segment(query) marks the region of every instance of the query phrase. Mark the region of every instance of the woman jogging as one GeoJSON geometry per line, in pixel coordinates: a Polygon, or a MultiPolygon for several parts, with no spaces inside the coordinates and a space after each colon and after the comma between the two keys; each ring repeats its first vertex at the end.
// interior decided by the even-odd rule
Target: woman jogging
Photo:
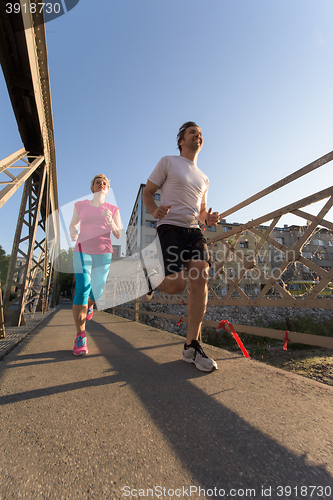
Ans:
{"type": "Polygon", "coordinates": [[[85,329],[86,320],[92,320],[94,303],[101,299],[111,263],[112,252],[111,233],[118,240],[121,236],[121,221],[118,207],[104,201],[109,191],[110,184],[106,176],[98,173],[91,182],[92,200],[77,201],[74,206],[73,216],[69,228],[71,240],[76,242],[73,257],[73,263],[76,281],[76,290],[73,302],[73,315],[77,333],[73,353],[78,356],[87,354],[88,350],[85,329]],[[77,230],[80,224],[80,232],[77,230]]]}

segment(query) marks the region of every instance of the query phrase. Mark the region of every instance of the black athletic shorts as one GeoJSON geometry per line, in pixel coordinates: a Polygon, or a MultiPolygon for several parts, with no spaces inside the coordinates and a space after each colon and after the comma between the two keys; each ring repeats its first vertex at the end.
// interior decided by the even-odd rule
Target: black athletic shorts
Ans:
{"type": "Polygon", "coordinates": [[[186,268],[184,264],[190,260],[199,260],[207,262],[211,265],[209,253],[206,241],[200,229],[198,228],[189,228],[166,224],[162,224],[157,229],[164,262],[165,276],[171,275],[179,272],[186,268]]]}

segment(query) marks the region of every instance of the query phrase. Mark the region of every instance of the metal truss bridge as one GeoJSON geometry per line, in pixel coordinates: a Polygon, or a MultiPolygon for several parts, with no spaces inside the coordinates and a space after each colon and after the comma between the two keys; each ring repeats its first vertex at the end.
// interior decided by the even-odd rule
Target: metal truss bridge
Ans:
{"type": "Polygon", "coordinates": [[[41,302],[42,311],[47,310],[50,304],[54,303],[56,291],[53,285],[54,273],[49,265],[49,255],[45,232],[45,223],[48,216],[57,210],[58,204],[56,165],[52,112],[45,32],[43,14],[32,14],[21,9],[19,14],[6,13],[5,1],[0,3],[0,61],[23,145],[21,149],[0,161],[0,209],[23,184],[24,186],[7,278],[4,292],[0,323],[4,313],[6,324],[11,326],[24,324],[24,313],[33,313],[41,302]],[[19,284],[17,280],[17,261],[22,263],[19,284]],[[17,299],[9,304],[10,295],[13,290],[17,293],[17,299]]]}

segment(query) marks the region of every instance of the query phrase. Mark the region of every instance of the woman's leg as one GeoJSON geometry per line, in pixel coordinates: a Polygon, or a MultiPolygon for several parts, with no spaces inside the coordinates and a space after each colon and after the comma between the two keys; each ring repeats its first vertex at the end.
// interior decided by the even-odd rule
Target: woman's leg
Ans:
{"type": "Polygon", "coordinates": [[[79,305],[73,304],[73,315],[77,334],[85,332],[85,328],[87,311],[87,305],[79,305]]]}
{"type": "Polygon", "coordinates": [[[90,302],[94,303],[100,300],[103,294],[104,289],[106,281],[109,271],[111,263],[112,254],[109,253],[104,254],[92,255],[93,262],[92,266],[91,281],[91,285],[90,302]]]}
{"type": "Polygon", "coordinates": [[[76,290],[73,302],[73,315],[77,333],[79,334],[85,332],[85,328],[88,300],[91,289],[91,287],[92,255],[77,252],[74,252],[73,261],[76,283],[76,290]]]}

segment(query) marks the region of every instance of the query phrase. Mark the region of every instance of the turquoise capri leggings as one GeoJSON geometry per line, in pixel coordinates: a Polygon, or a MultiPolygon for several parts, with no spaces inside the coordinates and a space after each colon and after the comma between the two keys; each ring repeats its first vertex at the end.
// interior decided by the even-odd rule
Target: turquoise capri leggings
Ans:
{"type": "Polygon", "coordinates": [[[73,264],[76,281],[76,290],[73,304],[78,305],[87,305],[89,297],[95,302],[101,299],[111,263],[112,253],[98,254],[87,254],[78,252],[74,252],[73,257],[73,264]]]}

